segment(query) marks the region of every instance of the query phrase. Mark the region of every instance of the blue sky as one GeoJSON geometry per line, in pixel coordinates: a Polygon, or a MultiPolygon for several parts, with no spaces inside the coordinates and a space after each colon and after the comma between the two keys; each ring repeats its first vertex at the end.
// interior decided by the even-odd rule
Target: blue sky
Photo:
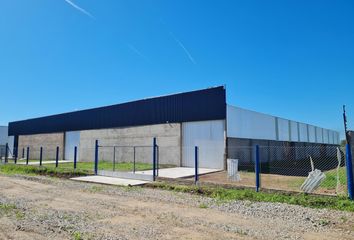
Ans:
{"type": "Polygon", "coordinates": [[[264,1],[158,0],[70,0],[41,0],[0,0],[0,109],[0,125],[5,125],[11,121],[117,103],[142,98],[226,84],[229,104],[342,131],[341,106],[347,104],[350,126],[354,129],[354,1],[264,1]]]}

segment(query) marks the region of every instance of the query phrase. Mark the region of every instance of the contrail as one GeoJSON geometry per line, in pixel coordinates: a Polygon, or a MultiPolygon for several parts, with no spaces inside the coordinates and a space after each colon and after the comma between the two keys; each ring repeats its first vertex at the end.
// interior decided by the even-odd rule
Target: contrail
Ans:
{"type": "Polygon", "coordinates": [[[72,0],[63,0],[66,2],[76,9],[88,16],[93,19],[95,19],[93,15],[84,9],[80,7],[74,3],[73,4],[72,0]]]}
{"type": "Polygon", "coordinates": [[[138,55],[139,56],[148,61],[149,61],[147,57],[143,54],[135,47],[131,44],[127,44],[127,45],[131,51],[132,51],[138,55]]]}
{"type": "Polygon", "coordinates": [[[171,37],[175,40],[178,45],[182,48],[187,55],[190,60],[193,64],[196,64],[196,62],[190,53],[186,48],[182,42],[176,38],[172,32],[170,32],[171,37]]]}

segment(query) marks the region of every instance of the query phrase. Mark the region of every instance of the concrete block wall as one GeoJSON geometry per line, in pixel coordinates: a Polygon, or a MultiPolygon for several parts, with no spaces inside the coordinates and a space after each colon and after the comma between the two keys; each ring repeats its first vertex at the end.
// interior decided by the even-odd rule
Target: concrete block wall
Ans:
{"type": "Polygon", "coordinates": [[[113,161],[113,146],[127,146],[116,148],[115,156],[117,162],[132,162],[134,157],[133,147],[135,146],[136,156],[136,162],[152,163],[152,151],[153,137],[157,137],[157,142],[159,146],[159,158],[160,164],[172,164],[178,166],[181,164],[181,124],[159,124],[155,125],[150,125],[134,127],[119,128],[95,130],[89,130],[81,131],[80,134],[79,161],[94,161],[94,151],[95,139],[99,140],[99,145],[108,147],[99,147],[99,160],[113,161]]]}
{"type": "Polygon", "coordinates": [[[59,160],[63,159],[64,154],[64,133],[52,133],[50,134],[23,135],[19,136],[18,143],[18,157],[22,159],[22,154],[23,148],[25,153],[25,159],[26,157],[26,150],[28,146],[30,148],[30,152],[29,159],[35,159],[35,160],[39,159],[40,153],[40,147],[43,147],[43,160],[54,160],[56,155],[56,147],[59,146],[59,160]]]}

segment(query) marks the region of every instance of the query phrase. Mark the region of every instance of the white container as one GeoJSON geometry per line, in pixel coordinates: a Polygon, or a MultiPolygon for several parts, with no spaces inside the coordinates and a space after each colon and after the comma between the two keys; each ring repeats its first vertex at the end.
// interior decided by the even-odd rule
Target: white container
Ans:
{"type": "Polygon", "coordinates": [[[227,159],[227,165],[228,179],[232,181],[239,181],[241,180],[240,177],[238,170],[238,159],[227,159]]]}

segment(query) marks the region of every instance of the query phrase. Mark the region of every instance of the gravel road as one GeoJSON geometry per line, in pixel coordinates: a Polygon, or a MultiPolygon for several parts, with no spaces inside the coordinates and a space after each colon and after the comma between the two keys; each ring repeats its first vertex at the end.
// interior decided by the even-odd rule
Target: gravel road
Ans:
{"type": "Polygon", "coordinates": [[[350,213],[323,209],[319,210],[284,204],[268,203],[254,203],[247,201],[237,201],[221,203],[209,198],[182,193],[136,187],[118,187],[76,182],[69,180],[45,177],[0,176],[0,239],[129,239],[354,239],[354,214],[350,213]]]}

